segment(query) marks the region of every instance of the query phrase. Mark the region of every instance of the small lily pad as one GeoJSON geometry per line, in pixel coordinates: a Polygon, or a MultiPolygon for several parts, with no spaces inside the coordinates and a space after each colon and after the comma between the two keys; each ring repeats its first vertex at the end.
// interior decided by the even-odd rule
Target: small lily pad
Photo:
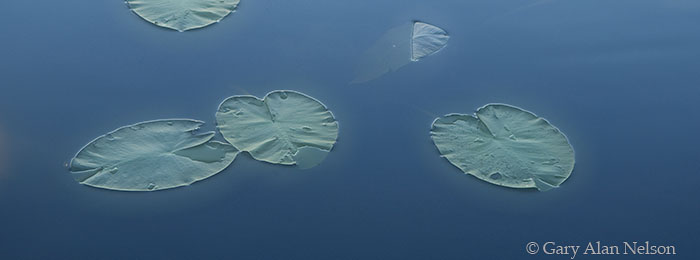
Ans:
{"type": "Polygon", "coordinates": [[[447,44],[450,37],[446,31],[436,26],[424,22],[414,21],[414,22],[401,25],[390,29],[385,33],[370,47],[360,57],[355,70],[355,77],[351,84],[367,82],[378,78],[387,73],[395,71],[412,62],[416,62],[443,49],[447,44]]]}
{"type": "Polygon", "coordinates": [[[417,61],[426,56],[436,53],[445,47],[449,39],[449,36],[445,30],[433,25],[421,22],[414,22],[411,44],[412,49],[411,56],[411,61],[417,61]]]}

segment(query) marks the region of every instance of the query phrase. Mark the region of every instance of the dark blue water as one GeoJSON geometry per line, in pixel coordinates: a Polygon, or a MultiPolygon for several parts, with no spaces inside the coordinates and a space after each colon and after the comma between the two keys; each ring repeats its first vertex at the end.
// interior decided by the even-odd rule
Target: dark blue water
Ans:
{"type": "Polygon", "coordinates": [[[676,256],[577,255],[575,259],[699,259],[700,205],[700,118],[700,3],[690,0],[432,1],[317,1],[243,0],[237,12],[215,25],[202,29],[180,33],[151,25],[130,12],[122,1],[4,1],[0,15],[0,259],[570,259],[571,255],[529,255],[524,248],[529,241],[585,246],[589,242],[617,245],[635,241],[676,246],[676,256]],[[150,193],[115,192],[78,185],[63,166],[86,142],[118,127],[146,120],[183,117],[205,120],[212,131],[216,107],[226,97],[238,94],[262,95],[274,89],[292,89],[311,95],[328,105],[340,123],[340,137],[330,156],[320,166],[304,171],[260,162],[241,154],[226,171],[189,187],[150,193]],[[468,113],[491,101],[517,105],[548,119],[568,136],[576,152],[576,169],[561,188],[547,192],[502,188],[465,175],[439,155],[428,135],[433,118],[448,113],[468,113]],[[418,18],[446,29],[452,37],[444,51],[365,84],[348,86],[357,57],[388,29],[418,18]]]}

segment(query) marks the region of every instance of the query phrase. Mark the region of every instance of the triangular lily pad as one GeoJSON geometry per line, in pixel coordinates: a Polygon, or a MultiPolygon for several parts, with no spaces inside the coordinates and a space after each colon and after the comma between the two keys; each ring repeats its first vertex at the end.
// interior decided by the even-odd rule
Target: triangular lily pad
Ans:
{"type": "Polygon", "coordinates": [[[72,160],[69,169],[76,180],[80,183],[95,187],[114,190],[131,191],[151,191],[184,186],[209,177],[221,171],[231,164],[239,151],[232,146],[221,142],[211,140],[215,133],[211,132],[199,134],[195,133],[204,122],[188,119],[172,119],[142,122],[133,125],[122,127],[107,134],[99,137],[82,148],[72,160]]]}
{"type": "Polygon", "coordinates": [[[436,26],[421,22],[415,22],[413,28],[413,33],[411,39],[411,45],[412,49],[411,56],[411,61],[417,61],[422,58],[437,52],[444,48],[447,44],[449,37],[446,31],[436,26]]]}
{"type": "Polygon", "coordinates": [[[338,136],[338,124],[333,115],[320,101],[298,92],[285,90],[279,90],[268,93],[263,99],[247,95],[230,97],[222,102],[216,114],[217,126],[223,137],[239,150],[248,152],[257,160],[278,164],[289,165],[297,165],[303,168],[309,168],[319,163],[332,148],[338,136]]]}
{"type": "Polygon", "coordinates": [[[219,21],[232,12],[233,12],[241,0],[125,0],[132,11],[142,18],[156,25],[167,28],[182,31],[204,27],[219,21]]]}
{"type": "Polygon", "coordinates": [[[463,171],[487,182],[502,186],[516,188],[536,188],[542,192],[557,187],[569,177],[574,167],[574,151],[564,134],[546,120],[520,108],[504,104],[489,104],[478,109],[475,115],[451,114],[436,119],[432,124],[431,137],[443,157],[463,171]]]}

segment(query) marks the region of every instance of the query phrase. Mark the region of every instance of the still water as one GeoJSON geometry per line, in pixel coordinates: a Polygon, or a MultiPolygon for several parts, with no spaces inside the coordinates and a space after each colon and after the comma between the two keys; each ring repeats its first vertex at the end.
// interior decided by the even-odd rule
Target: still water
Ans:
{"type": "MultiPolygon", "coordinates": [[[[604,246],[636,242],[676,246],[676,256],[652,256],[648,259],[698,259],[700,156],[700,101],[700,2],[688,0],[581,0],[359,1],[281,0],[243,1],[236,12],[211,26],[182,33],[157,27],[134,15],[122,1],[5,1],[0,13],[0,259],[568,259],[572,256],[527,253],[528,242],[586,246],[599,240],[604,246]],[[206,121],[205,130],[214,130],[216,107],[228,96],[242,94],[261,96],[275,89],[293,89],[317,98],[329,107],[340,124],[339,140],[322,165],[306,170],[262,163],[243,153],[223,172],[188,187],[149,193],[114,192],[78,185],[64,167],[81,147],[99,135],[128,124],[162,118],[191,118],[206,121]],[[545,117],[567,135],[576,152],[576,166],[570,178],[557,189],[546,192],[510,189],[489,184],[467,175],[440,157],[429,136],[430,123],[446,113],[471,113],[479,106],[495,102],[513,104],[545,117]],[[439,26],[450,34],[449,44],[442,51],[363,84],[349,84],[361,55],[388,30],[417,19],[439,26]]],[[[604,257],[579,253],[575,259],[595,259],[604,257]]],[[[616,255],[616,259],[639,259],[638,255],[616,255]]]]}

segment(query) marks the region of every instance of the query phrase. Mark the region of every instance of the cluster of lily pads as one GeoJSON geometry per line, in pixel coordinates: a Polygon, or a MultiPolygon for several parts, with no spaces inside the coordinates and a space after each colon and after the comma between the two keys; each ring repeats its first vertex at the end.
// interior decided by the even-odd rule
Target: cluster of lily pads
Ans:
{"type": "MultiPolygon", "coordinates": [[[[81,149],[71,161],[69,169],[78,182],[100,188],[128,191],[152,191],[184,186],[212,176],[228,167],[240,152],[247,152],[256,160],[276,164],[310,168],[322,163],[338,138],[338,123],[331,112],[319,101],[302,93],[286,90],[269,92],[263,99],[252,96],[234,96],[222,101],[216,114],[216,126],[227,143],[212,140],[216,132],[197,133],[204,122],[190,119],[168,119],[143,122],[119,128],[94,140],[81,149]]],[[[526,110],[506,104],[488,104],[478,109],[475,114],[449,114],[434,120],[429,134],[441,155],[462,171],[489,183],[512,188],[534,188],[544,191],[557,187],[569,177],[574,168],[574,151],[564,134],[546,120],[526,110]]],[[[360,59],[353,84],[369,81],[442,50],[450,39],[446,31],[436,26],[418,21],[389,29],[360,59]]],[[[239,0],[126,0],[130,7],[136,14],[156,25],[181,31],[203,27],[219,21],[237,7],[239,0]]]]}
{"type": "Polygon", "coordinates": [[[248,152],[254,159],[270,163],[310,168],[320,163],[332,148],[338,136],[338,123],[331,112],[319,101],[299,92],[284,90],[269,92],[263,99],[252,96],[233,96],[222,102],[216,114],[217,128],[228,143],[212,140],[216,132],[197,133],[204,122],[191,119],[166,119],[143,122],[119,128],[97,138],[82,148],[71,161],[69,169],[76,180],[80,183],[99,188],[128,191],[149,191],[180,187],[212,176],[228,167],[240,152],[248,152]]]}
{"type": "MultiPolygon", "coordinates": [[[[100,188],[128,191],[151,191],[184,186],[212,176],[228,167],[239,152],[248,152],[254,159],[270,163],[309,168],[319,164],[332,148],[338,137],[338,123],[331,112],[320,102],[302,93],[282,90],[270,92],[262,100],[252,96],[234,96],[227,99],[220,105],[216,115],[217,127],[228,144],[213,140],[214,132],[196,133],[204,122],[190,119],[173,119],[149,121],[122,127],[97,138],[81,149],[71,162],[70,170],[77,182],[100,188]]],[[[534,188],[545,191],[558,186],[570,176],[574,165],[574,151],[564,134],[547,121],[526,110],[504,104],[489,104],[478,109],[474,115],[449,114],[434,120],[429,134],[442,156],[465,173],[494,184],[515,188],[534,188]]]]}

